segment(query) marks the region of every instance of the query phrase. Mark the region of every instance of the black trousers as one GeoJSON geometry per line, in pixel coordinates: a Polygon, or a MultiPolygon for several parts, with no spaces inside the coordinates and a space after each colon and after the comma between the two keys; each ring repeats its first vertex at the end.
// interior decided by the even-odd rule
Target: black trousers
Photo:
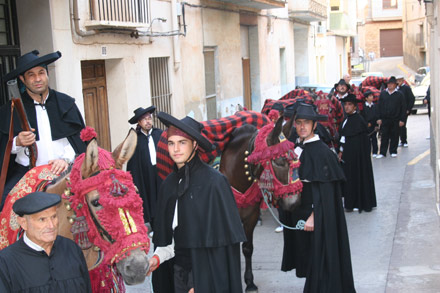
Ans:
{"type": "Polygon", "coordinates": [[[187,293],[190,289],[194,287],[192,272],[192,271],[193,270],[189,271],[178,265],[174,264],[174,287],[175,293],[187,293]]]}
{"type": "Polygon", "coordinates": [[[382,135],[381,137],[381,141],[380,154],[386,156],[389,146],[389,153],[392,154],[397,154],[398,143],[400,130],[399,127],[399,120],[384,119],[382,120],[381,131],[382,135]]]}
{"type": "Polygon", "coordinates": [[[403,122],[404,122],[404,126],[402,127],[400,127],[400,141],[402,144],[407,143],[407,128],[406,124],[407,124],[408,115],[405,115],[405,118],[403,122]]]}
{"type": "Polygon", "coordinates": [[[1,202],[0,205],[0,212],[2,211],[6,198],[11,190],[24,175],[29,171],[29,167],[26,167],[19,164],[14,164],[14,168],[8,170],[8,175],[6,180],[1,202]]]}
{"type": "Polygon", "coordinates": [[[373,154],[377,154],[378,152],[378,147],[377,132],[373,130],[376,128],[373,126],[368,128],[369,138],[371,145],[372,152],[373,154]]]}

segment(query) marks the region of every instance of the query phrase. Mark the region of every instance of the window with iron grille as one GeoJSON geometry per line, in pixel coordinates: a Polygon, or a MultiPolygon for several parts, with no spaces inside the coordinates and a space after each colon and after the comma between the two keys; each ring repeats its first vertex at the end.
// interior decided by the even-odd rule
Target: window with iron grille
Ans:
{"type": "MultiPolygon", "coordinates": [[[[171,100],[172,94],[170,88],[168,65],[169,57],[158,57],[154,58],[149,58],[149,62],[150,84],[151,93],[152,105],[156,106],[156,113],[159,111],[165,112],[171,114],[171,100]]],[[[167,129],[157,118],[154,114],[153,121],[154,126],[163,129],[167,129]]]]}
{"type": "Polygon", "coordinates": [[[383,0],[383,9],[396,9],[398,5],[397,2],[397,0],[383,0]]]}
{"type": "Polygon", "coordinates": [[[113,23],[127,23],[150,24],[150,17],[149,0],[90,0],[90,4],[91,20],[98,21],[103,21],[113,23]]]}

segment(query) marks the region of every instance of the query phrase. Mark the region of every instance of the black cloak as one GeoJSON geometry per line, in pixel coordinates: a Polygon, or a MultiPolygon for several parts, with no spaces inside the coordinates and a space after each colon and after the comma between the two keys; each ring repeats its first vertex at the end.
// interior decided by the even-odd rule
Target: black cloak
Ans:
{"type": "MultiPolygon", "coordinates": [[[[57,91],[49,89],[49,95],[45,105],[48,115],[51,127],[52,139],[57,140],[66,137],[77,155],[86,151],[86,145],[80,138],[80,132],[85,126],[81,113],[77,107],[73,98],[57,91]]],[[[10,107],[11,103],[9,102],[0,109],[0,134],[0,166],[2,165],[3,159],[3,155],[5,151],[8,140],[10,119],[11,114],[10,107]]],[[[26,91],[22,94],[22,101],[31,127],[35,129],[36,140],[39,140],[39,135],[34,101],[26,91]]],[[[14,136],[18,135],[22,130],[18,116],[17,111],[14,109],[14,136]]],[[[10,160],[10,169],[15,163],[15,155],[11,155],[10,160]]]]}
{"type": "Polygon", "coordinates": [[[347,116],[345,124],[343,123],[340,130],[341,137],[345,136],[345,143],[340,142],[343,148],[342,157],[343,162],[342,166],[347,180],[343,185],[344,207],[350,210],[354,208],[358,208],[359,212],[363,211],[371,211],[373,207],[377,207],[373,171],[371,160],[371,146],[368,134],[368,128],[364,119],[357,112],[347,116]]]}
{"type": "Polygon", "coordinates": [[[284,219],[287,225],[295,226],[300,219],[306,221],[313,210],[314,214],[314,232],[284,229],[284,247],[281,271],[289,271],[295,268],[297,277],[306,277],[304,292],[355,292],[352,270],[349,242],[344,211],[341,198],[341,183],[345,178],[336,156],[321,140],[304,144],[304,149],[300,157],[301,165],[299,169],[299,177],[303,182],[302,201],[300,207],[291,213],[285,212],[284,219]]]}
{"type": "Polygon", "coordinates": [[[226,177],[213,168],[202,162],[197,155],[180,170],[175,169],[164,181],[159,192],[155,229],[153,240],[155,246],[166,246],[172,243],[173,236],[176,250],[184,250],[189,252],[194,281],[194,292],[242,292],[240,261],[240,242],[246,241],[246,239],[233,194],[226,177]],[[172,225],[177,198],[178,200],[178,224],[173,234],[172,225]]]}
{"type": "Polygon", "coordinates": [[[49,257],[44,251],[36,251],[27,246],[22,238],[13,244],[0,251],[0,292],[69,292],[73,293],[82,292],[92,292],[91,287],[90,279],[85,259],[81,250],[77,244],[71,240],[61,236],[57,236],[49,257]]]}
{"type": "MultiPolygon", "coordinates": [[[[143,201],[144,222],[146,223],[150,222],[153,226],[153,220],[155,216],[157,196],[157,193],[161,184],[162,180],[157,174],[156,166],[152,166],[148,142],[148,137],[139,129],[137,132],[137,144],[135,152],[127,164],[127,171],[131,172],[135,184],[143,201]]],[[[162,130],[153,127],[151,134],[156,149],[156,147],[162,133],[162,130]]]]}

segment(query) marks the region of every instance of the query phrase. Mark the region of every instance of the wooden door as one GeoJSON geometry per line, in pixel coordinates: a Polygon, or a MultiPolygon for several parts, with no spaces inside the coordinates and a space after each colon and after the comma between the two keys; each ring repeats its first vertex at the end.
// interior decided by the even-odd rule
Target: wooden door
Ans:
{"type": "Polygon", "coordinates": [[[403,46],[402,33],[402,29],[388,29],[386,30],[380,30],[380,41],[381,57],[402,56],[403,56],[403,46]]]}
{"type": "Polygon", "coordinates": [[[98,137],[98,143],[101,148],[111,151],[111,145],[109,123],[108,105],[106,84],[105,69],[105,60],[96,60],[94,61],[82,61],[81,65],[83,93],[85,116],[85,122],[87,126],[91,126],[96,130],[98,137]]]}
{"type": "Polygon", "coordinates": [[[250,59],[248,58],[242,58],[243,78],[243,88],[244,106],[249,110],[253,109],[252,108],[251,95],[251,89],[250,68],[250,59]]]}

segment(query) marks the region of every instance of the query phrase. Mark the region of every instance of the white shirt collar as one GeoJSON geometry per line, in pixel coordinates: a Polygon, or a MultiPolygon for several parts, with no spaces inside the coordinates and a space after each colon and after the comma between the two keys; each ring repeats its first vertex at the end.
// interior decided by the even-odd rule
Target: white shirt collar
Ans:
{"type": "Polygon", "coordinates": [[[43,251],[44,249],[40,246],[32,241],[28,238],[26,232],[25,232],[23,236],[23,239],[26,245],[30,247],[32,249],[36,251],[43,251]]]}
{"type": "Polygon", "coordinates": [[[348,95],[348,90],[344,95],[340,96],[339,91],[337,94],[339,100],[342,99],[348,95]]]}
{"type": "MultiPolygon", "coordinates": [[[[42,104],[43,104],[45,104],[49,96],[49,91],[45,98],[42,104]]],[[[34,100],[34,105],[38,105],[42,103],[40,103],[34,100]]]]}
{"type": "Polygon", "coordinates": [[[315,134],[314,135],[313,137],[309,139],[304,141],[304,144],[309,143],[320,140],[319,135],[315,134]]]}
{"type": "Polygon", "coordinates": [[[386,88],[386,90],[390,95],[397,91],[399,89],[396,87],[393,92],[389,92],[388,88],[386,88]]]}
{"type": "Polygon", "coordinates": [[[373,103],[369,104],[368,102],[365,102],[365,105],[369,107],[370,107],[374,104],[373,103]]]}

